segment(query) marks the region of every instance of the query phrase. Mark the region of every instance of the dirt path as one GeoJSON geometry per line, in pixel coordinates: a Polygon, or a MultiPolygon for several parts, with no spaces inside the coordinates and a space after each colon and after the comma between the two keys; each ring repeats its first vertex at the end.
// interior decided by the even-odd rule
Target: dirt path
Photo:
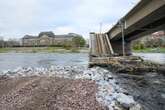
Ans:
{"type": "Polygon", "coordinates": [[[73,80],[61,78],[49,77],[41,77],[37,76],[39,77],[29,77],[13,78],[9,78],[1,77],[0,80],[0,110],[105,110],[106,108],[101,106],[96,100],[95,94],[96,94],[97,87],[94,81],[86,80],[73,80]]]}

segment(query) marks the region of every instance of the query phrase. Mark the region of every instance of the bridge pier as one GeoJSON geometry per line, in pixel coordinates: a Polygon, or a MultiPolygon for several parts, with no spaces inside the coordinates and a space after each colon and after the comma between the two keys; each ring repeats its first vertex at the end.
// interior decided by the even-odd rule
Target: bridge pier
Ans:
{"type": "MultiPolygon", "coordinates": [[[[123,50],[121,49],[123,49],[122,45],[122,41],[111,41],[111,44],[115,54],[119,55],[119,56],[123,55],[123,50]]],[[[127,56],[132,55],[131,46],[131,42],[125,42],[125,55],[127,56]]]]}

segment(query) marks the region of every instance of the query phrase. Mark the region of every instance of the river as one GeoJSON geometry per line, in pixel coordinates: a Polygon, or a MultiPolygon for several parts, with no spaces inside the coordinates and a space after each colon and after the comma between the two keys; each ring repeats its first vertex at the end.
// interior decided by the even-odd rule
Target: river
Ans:
{"type": "Polygon", "coordinates": [[[55,65],[64,66],[68,66],[66,65],[72,66],[79,65],[79,66],[83,65],[87,65],[88,63],[88,54],[86,53],[67,53],[63,54],[59,53],[1,53],[0,56],[0,71],[9,70],[11,70],[15,69],[19,67],[34,67],[49,68],[51,66],[57,66],[55,65]]]}
{"type": "Polygon", "coordinates": [[[142,57],[143,59],[151,61],[156,63],[165,64],[165,54],[161,53],[134,53],[134,55],[142,57]]]}
{"type": "MultiPolygon", "coordinates": [[[[89,61],[87,53],[67,53],[63,54],[57,53],[1,53],[0,56],[0,71],[7,70],[11,70],[15,69],[19,67],[40,67],[49,68],[47,67],[58,65],[63,66],[70,65],[68,66],[75,65],[79,66],[84,65],[88,65],[88,61],[89,61]]],[[[165,54],[157,53],[137,53],[133,55],[136,55],[140,56],[143,58],[147,60],[149,60],[163,64],[164,62],[165,64],[165,54]]]]}

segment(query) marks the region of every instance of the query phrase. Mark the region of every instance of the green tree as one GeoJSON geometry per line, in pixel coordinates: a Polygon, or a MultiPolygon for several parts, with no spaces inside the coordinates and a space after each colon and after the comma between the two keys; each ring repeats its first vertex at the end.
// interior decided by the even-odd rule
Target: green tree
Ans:
{"type": "Polygon", "coordinates": [[[84,38],[81,36],[77,36],[72,39],[73,45],[73,46],[77,47],[81,47],[85,46],[86,42],[84,38]]]}
{"type": "Polygon", "coordinates": [[[0,47],[1,49],[4,45],[4,42],[3,37],[0,37],[0,47]]]}

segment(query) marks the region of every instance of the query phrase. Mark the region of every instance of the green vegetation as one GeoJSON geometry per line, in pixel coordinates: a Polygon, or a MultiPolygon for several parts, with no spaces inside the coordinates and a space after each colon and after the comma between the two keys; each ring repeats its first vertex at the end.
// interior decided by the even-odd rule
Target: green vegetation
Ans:
{"type": "Polygon", "coordinates": [[[75,47],[83,47],[84,46],[86,42],[84,38],[80,36],[76,36],[78,37],[74,37],[72,40],[74,48],[75,47]]]}
{"type": "Polygon", "coordinates": [[[88,52],[88,49],[86,48],[79,48],[65,47],[16,47],[14,48],[0,48],[0,53],[6,53],[10,52],[19,53],[78,53],[82,51],[80,50],[86,50],[82,52],[88,52]]]}
{"type": "Polygon", "coordinates": [[[0,48],[0,53],[5,53],[10,51],[12,49],[8,48],[0,48]]]}
{"type": "Polygon", "coordinates": [[[141,39],[140,39],[133,41],[132,45],[132,49],[134,52],[138,52],[151,53],[165,53],[165,36],[159,36],[149,35],[151,36],[147,36],[141,39]]]}
{"type": "Polygon", "coordinates": [[[165,53],[165,48],[161,47],[163,48],[149,48],[137,49],[133,49],[133,51],[138,53],[142,52],[143,53],[165,53]]]}

